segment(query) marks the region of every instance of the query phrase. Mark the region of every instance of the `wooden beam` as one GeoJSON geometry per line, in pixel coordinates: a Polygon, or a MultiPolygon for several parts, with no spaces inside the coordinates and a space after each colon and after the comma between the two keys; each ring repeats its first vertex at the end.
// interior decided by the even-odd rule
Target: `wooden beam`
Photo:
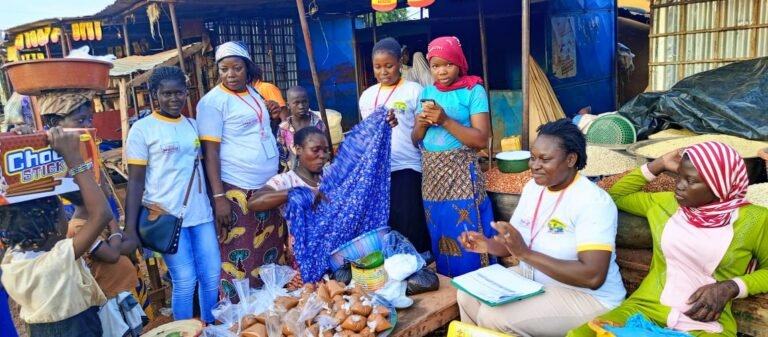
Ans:
{"type": "MultiPolygon", "coordinates": [[[[175,8],[175,2],[168,2],[174,35],[177,51],[177,55],[179,63],[179,67],[186,76],[187,74],[182,47],[183,47],[175,8]]],[[[193,110],[191,99],[188,95],[187,97],[187,109],[190,117],[194,118],[195,114],[193,110]]]]}
{"type": "Polygon", "coordinates": [[[529,128],[530,122],[529,117],[529,98],[530,94],[529,89],[529,75],[528,71],[529,67],[530,41],[530,0],[522,0],[522,25],[521,29],[522,39],[522,118],[522,145],[523,149],[528,150],[530,145],[529,142],[529,128]]]}
{"type": "MultiPolygon", "coordinates": [[[[488,68],[487,45],[484,14],[483,9],[482,0],[477,0],[478,13],[478,17],[480,37],[482,57],[483,79],[486,91],[487,98],[490,104],[490,89],[488,77],[488,68]]],[[[491,107],[489,103],[489,125],[490,123],[488,151],[489,161],[489,167],[492,168],[493,164],[492,158],[493,158],[493,121],[491,107]]]]}
{"type": "MultiPolygon", "coordinates": [[[[119,104],[121,124],[121,135],[123,147],[122,148],[122,169],[127,172],[127,152],[126,154],[127,145],[126,147],[129,128],[128,118],[129,120],[128,111],[128,104],[127,89],[128,85],[125,78],[121,78],[118,85],[119,93],[119,104]]],[[[136,109],[136,113],[138,114],[138,110],[136,109]]]]}
{"type": "Polygon", "coordinates": [[[124,20],[122,24],[122,31],[124,43],[125,55],[127,56],[131,56],[130,40],[129,39],[127,24],[127,19],[124,19],[124,20]]]}
{"type": "MultiPolygon", "coordinates": [[[[329,125],[325,107],[325,105],[317,72],[312,43],[309,28],[306,17],[303,0],[296,0],[297,8],[300,21],[303,33],[304,40],[307,51],[314,87],[322,120],[326,126],[326,136],[329,146],[333,146],[330,130],[331,126],[329,125]]],[[[330,152],[331,158],[333,160],[333,152],[330,152]]]]}
{"type": "MultiPolygon", "coordinates": [[[[131,87],[137,86],[147,81],[151,75],[153,70],[151,69],[147,71],[136,77],[128,83],[128,86],[131,87]]],[[[203,43],[195,43],[190,47],[183,51],[183,60],[199,52],[203,49],[203,43]]],[[[178,64],[178,57],[173,57],[158,65],[159,66],[172,66],[178,64]]]]}

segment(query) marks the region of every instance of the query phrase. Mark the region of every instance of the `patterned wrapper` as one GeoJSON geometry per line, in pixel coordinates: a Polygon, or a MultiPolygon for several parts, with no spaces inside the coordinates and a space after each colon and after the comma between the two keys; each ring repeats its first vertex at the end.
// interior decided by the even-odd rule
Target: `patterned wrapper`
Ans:
{"type": "MultiPolygon", "coordinates": [[[[12,133],[0,133],[0,163],[3,169],[0,178],[0,206],[79,190],[72,178],[67,175],[68,170],[62,157],[50,148],[47,135],[43,131],[28,135],[19,135],[12,133]]],[[[93,164],[94,172],[98,179],[100,161],[98,149],[95,139],[95,129],[68,129],[65,131],[72,131],[80,133],[81,142],[80,151],[83,158],[86,162],[93,164]]]]}

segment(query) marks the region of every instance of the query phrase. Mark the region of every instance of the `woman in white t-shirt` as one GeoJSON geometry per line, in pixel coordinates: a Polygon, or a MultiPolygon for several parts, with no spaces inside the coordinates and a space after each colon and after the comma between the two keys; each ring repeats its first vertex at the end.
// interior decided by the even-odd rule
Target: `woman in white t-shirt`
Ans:
{"type": "Polygon", "coordinates": [[[415,113],[419,106],[419,99],[423,88],[420,84],[402,79],[400,66],[401,46],[394,38],[386,38],[375,44],[372,54],[374,75],[379,83],[365,90],[360,97],[359,106],[363,118],[368,118],[379,106],[383,106],[394,113],[398,123],[392,130],[390,211],[389,222],[390,227],[406,236],[420,252],[430,251],[431,243],[427,226],[422,197],[421,153],[411,140],[411,135],[415,122],[415,113]]]}
{"type": "Polygon", "coordinates": [[[203,166],[196,162],[201,154],[196,122],[181,115],[188,94],[184,73],[178,67],[159,67],[154,70],[149,82],[150,93],[158,102],[159,110],[135,123],[129,133],[126,146],[129,174],[126,204],[126,230],[136,231],[142,205],[150,210],[150,217],[153,212],[168,213],[178,217],[183,215],[183,221],[176,254],[162,254],[172,276],[172,307],[175,320],[191,319],[193,315],[193,296],[198,287],[202,320],[209,324],[215,321],[211,311],[218,300],[218,283],[221,264],[212,211],[206,188],[203,166]],[[182,208],[186,193],[192,181],[186,208],[182,208]]]}
{"type": "Polygon", "coordinates": [[[270,114],[262,96],[250,85],[257,77],[256,66],[251,59],[245,45],[240,42],[227,42],[216,48],[215,59],[221,83],[206,94],[199,102],[197,108],[201,139],[205,154],[205,165],[214,203],[214,210],[219,237],[222,266],[221,277],[221,290],[224,296],[237,300],[233,280],[248,278],[251,287],[260,287],[262,283],[258,273],[262,265],[285,262],[284,248],[287,236],[284,223],[278,211],[251,212],[247,207],[248,198],[278,172],[279,154],[275,137],[271,130],[270,114]]]}
{"type": "Polygon", "coordinates": [[[491,223],[498,233],[492,240],[477,232],[463,232],[459,239],[466,250],[503,257],[512,256],[521,261],[514,271],[545,285],[545,292],[527,299],[495,307],[488,306],[462,292],[457,293],[462,321],[508,334],[526,336],[563,336],[570,330],[581,325],[590,319],[619,305],[624,298],[625,291],[615,259],[615,240],[617,228],[617,209],[609,195],[577,172],[587,164],[585,137],[569,119],[562,119],[541,126],[536,140],[532,147],[529,164],[534,178],[525,186],[510,223],[502,222],[491,223]]]}

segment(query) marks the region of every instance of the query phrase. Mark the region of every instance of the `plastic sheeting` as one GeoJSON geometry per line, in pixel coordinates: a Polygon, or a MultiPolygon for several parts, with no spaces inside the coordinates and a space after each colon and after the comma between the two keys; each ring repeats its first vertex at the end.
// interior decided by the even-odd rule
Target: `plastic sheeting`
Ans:
{"type": "Polygon", "coordinates": [[[711,133],[726,134],[756,140],[768,140],[768,58],[760,58],[754,60],[739,62],[716,69],[696,74],[682,80],[665,92],[641,94],[620,108],[619,113],[632,121],[638,131],[638,139],[644,139],[649,135],[674,125],[680,126],[700,134],[711,133]]]}

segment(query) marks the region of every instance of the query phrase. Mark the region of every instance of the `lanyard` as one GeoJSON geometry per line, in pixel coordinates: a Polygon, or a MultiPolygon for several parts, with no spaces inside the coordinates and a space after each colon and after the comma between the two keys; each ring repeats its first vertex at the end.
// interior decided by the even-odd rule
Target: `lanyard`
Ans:
{"type": "Polygon", "coordinates": [[[239,95],[236,95],[239,99],[247,105],[255,112],[256,112],[258,120],[262,127],[261,133],[263,138],[264,137],[265,137],[264,125],[263,120],[263,110],[256,99],[251,93],[250,90],[247,90],[249,95],[256,104],[256,108],[254,107],[239,95]]]}
{"type": "MultiPolygon", "coordinates": [[[[389,100],[392,96],[395,91],[396,91],[397,87],[400,83],[400,81],[398,81],[398,82],[386,98],[382,105],[386,105],[389,100]]],[[[374,108],[378,108],[379,104],[378,106],[379,95],[382,89],[382,86],[380,85],[375,99],[374,108]]]]}
{"type": "MultiPolygon", "coordinates": [[[[531,225],[530,234],[530,241],[527,248],[531,249],[533,245],[535,239],[541,231],[546,225],[539,226],[538,230],[534,234],[534,228],[536,227],[538,214],[539,210],[546,188],[545,186],[541,192],[535,209],[534,214],[531,225]]],[[[550,219],[553,215],[562,199],[564,194],[565,194],[565,190],[562,190],[555,203],[547,219],[550,219]]]]}

